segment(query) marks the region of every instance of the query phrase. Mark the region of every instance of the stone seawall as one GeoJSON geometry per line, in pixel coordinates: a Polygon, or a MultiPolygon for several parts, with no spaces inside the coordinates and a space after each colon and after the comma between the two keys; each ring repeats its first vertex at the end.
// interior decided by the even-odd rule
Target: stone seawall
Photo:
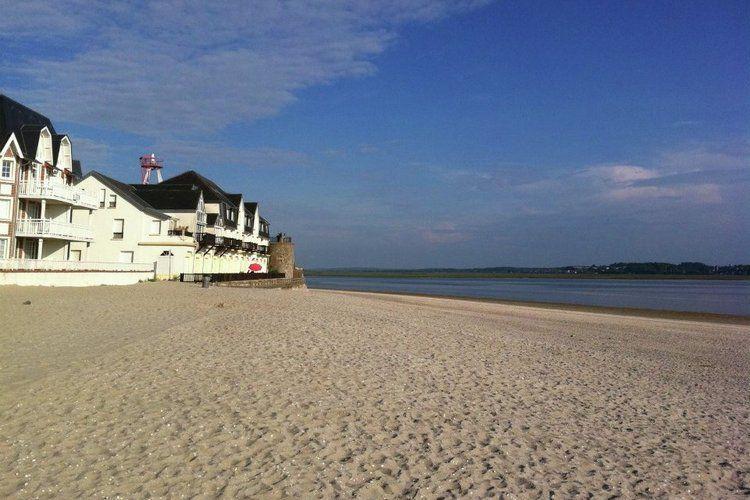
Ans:
{"type": "Polygon", "coordinates": [[[306,286],[304,278],[274,278],[270,279],[263,279],[239,281],[229,281],[216,283],[217,286],[230,287],[263,288],[280,288],[284,289],[295,288],[301,288],[306,286]]]}

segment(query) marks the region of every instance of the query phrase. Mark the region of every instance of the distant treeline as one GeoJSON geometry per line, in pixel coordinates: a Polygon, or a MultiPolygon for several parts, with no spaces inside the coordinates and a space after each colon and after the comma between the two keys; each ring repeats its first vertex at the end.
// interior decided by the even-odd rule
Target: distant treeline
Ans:
{"type": "Polygon", "coordinates": [[[717,266],[696,262],[684,262],[679,264],[655,262],[637,263],[625,263],[621,262],[607,265],[549,267],[508,267],[396,269],[354,268],[319,269],[307,269],[306,274],[310,276],[373,276],[384,277],[388,276],[437,277],[453,277],[466,276],[470,277],[517,276],[553,275],[576,276],[655,276],[750,276],[750,265],[739,265],[717,266]]]}

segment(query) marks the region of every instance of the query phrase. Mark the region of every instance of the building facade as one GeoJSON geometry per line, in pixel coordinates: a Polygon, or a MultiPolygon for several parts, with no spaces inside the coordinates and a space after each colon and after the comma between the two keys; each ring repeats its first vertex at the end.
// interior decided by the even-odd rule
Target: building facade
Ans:
{"type": "MultiPolygon", "coordinates": [[[[253,208],[252,215],[247,215],[242,194],[228,194],[211,181],[191,170],[155,185],[126,184],[92,170],[77,185],[99,201],[98,210],[89,216],[94,233],[92,244],[75,244],[87,260],[133,263],[154,263],[156,279],[174,278],[181,273],[221,273],[268,272],[268,249],[267,222],[258,215],[257,203],[250,204],[253,208]]],[[[87,218],[85,211],[77,210],[76,216],[87,218]]]]}
{"type": "Polygon", "coordinates": [[[89,216],[97,208],[96,201],[74,184],[80,172],[80,164],[73,160],[71,139],[65,134],[57,134],[51,122],[44,116],[0,94],[0,171],[0,259],[62,261],[81,260],[81,255],[71,251],[73,242],[93,242],[93,234],[88,216],[79,217],[77,221],[73,222],[73,209],[82,209],[89,216]]]}
{"type": "Polygon", "coordinates": [[[175,277],[181,273],[235,273],[268,271],[269,223],[260,215],[257,203],[245,201],[243,194],[227,193],[215,183],[194,171],[188,171],[154,185],[126,184],[94,171],[83,177],[80,162],[73,159],[73,143],[67,135],[58,133],[47,117],[5,96],[0,94],[0,284],[83,285],[134,283],[142,279],[175,277]]]}

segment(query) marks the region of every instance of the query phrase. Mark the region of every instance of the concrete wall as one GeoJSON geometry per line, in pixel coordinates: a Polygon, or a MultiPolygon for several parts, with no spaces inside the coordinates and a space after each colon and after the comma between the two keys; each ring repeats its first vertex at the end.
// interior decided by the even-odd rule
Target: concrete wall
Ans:
{"type": "Polygon", "coordinates": [[[269,246],[269,271],[283,273],[288,278],[292,278],[294,275],[295,260],[294,255],[294,244],[291,242],[271,242],[269,246]]]}
{"type": "Polygon", "coordinates": [[[101,271],[61,272],[33,272],[0,272],[0,285],[37,286],[70,286],[75,287],[109,285],[128,285],[148,280],[153,278],[153,272],[105,272],[101,271]]]}
{"type": "Polygon", "coordinates": [[[273,288],[301,288],[306,286],[304,278],[274,278],[272,279],[264,279],[241,281],[222,282],[216,283],[216,286],[250,288],[260,288],[264,289],[273,288]]]}

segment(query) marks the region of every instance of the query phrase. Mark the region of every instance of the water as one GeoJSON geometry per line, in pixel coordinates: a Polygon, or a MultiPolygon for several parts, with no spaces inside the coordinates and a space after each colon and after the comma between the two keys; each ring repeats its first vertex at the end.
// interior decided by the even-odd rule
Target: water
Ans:
{"type": "Polygon", "coordinates": [[[597,306],[626,307],[663,310],[701,312],[741,315],[750,315],[750,281],[690,280],[626,280],[592,279],[482,279],[461,278],[457,279],[425,278],[306,277],[307,285],[312,288],[347,290],[411,293],[543,302],[551,302],[597,306]]]}

